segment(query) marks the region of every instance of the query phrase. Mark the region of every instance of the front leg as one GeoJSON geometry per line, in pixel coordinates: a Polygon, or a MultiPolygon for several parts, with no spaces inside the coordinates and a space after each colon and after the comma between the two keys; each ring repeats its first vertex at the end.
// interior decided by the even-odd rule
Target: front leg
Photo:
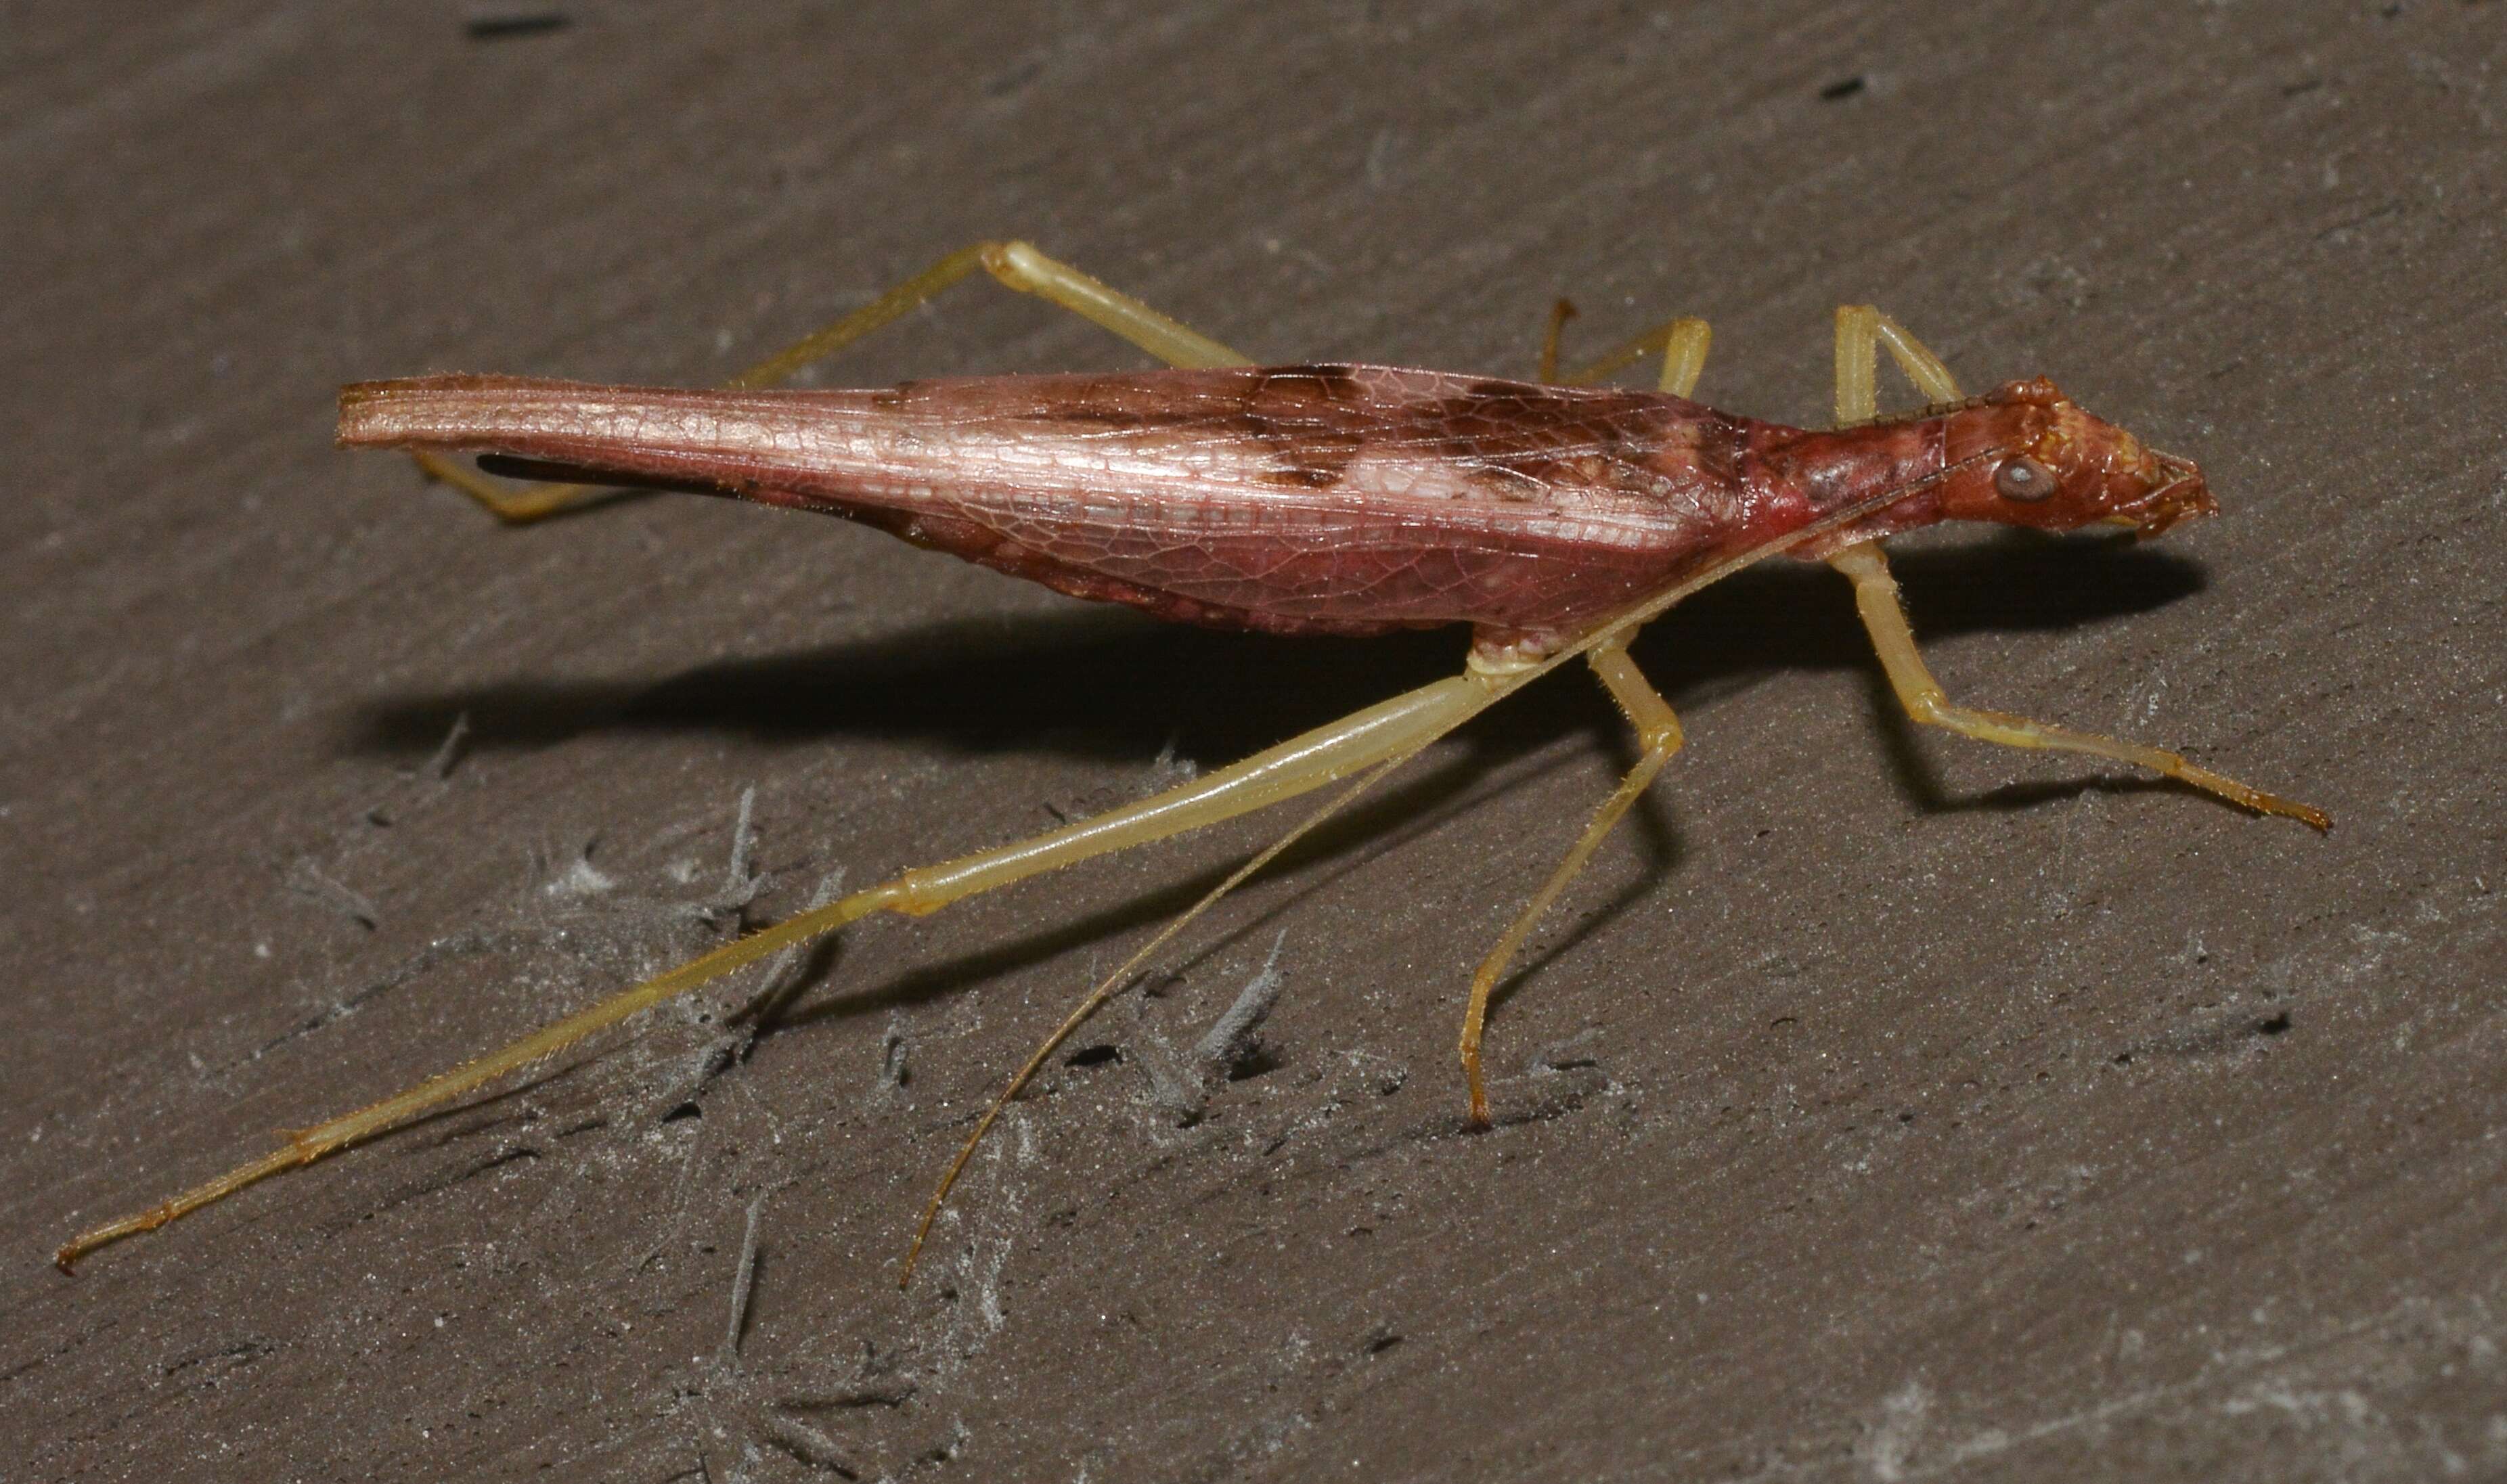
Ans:
{"type": "Polygon", "coordinates": [[[1952,705],[1919,655],[1895,581],[1877,543],[1866,543],[1838,552],[1827,560],[1853,583],[1860,615],[1900,702],[1912,720],[1985,742],[2024,748],[2061,750],[2102,757],[2151,769],[2262,813],[2290,816],[2320,830],[2330,829],[2330,817],[2319,810],[2270,794],[2192,764],[2177,752],[2072,730],[2010,714],[1952,705]]]}
{"type": "Polygon", "coordinates": [[[1871,420],[1877,416],[1876,380],[1879,352],[1885,348],[1911,383],[1932,403],[1957,402],[1963,394],[1944,362],[1889,316],[1871,306],[1840,305],[1835,315],[1835,416],[1839,426],[1871,420]]]}

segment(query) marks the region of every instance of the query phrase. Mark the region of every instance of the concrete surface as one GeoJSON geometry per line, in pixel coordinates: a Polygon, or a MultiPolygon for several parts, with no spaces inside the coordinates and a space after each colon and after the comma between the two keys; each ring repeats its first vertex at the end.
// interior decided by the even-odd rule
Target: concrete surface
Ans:
{"type": "MultiPolygon", "coordinates": [[[[2507,1042],[2501,928],[2507,7],[2476,3],[1417,5],[203,4],[13,8],[0,42],[8,487],[0,544],[0,1473],[12,1479],[1729,1478],[2403,1479],[2507,1476],[2507,1042]],[[1982,538],[1917,543],[1903,571],[1944,678],[1972,701],[2150,738],[2336,814],[2330,838],[2106,770],[1913,735],[1890,713],[1833,575],[1756,572],[1674,614],[1639,649],[1688,722],[1691,748],[1551,922],[1493,1028],[1499,1131],[1467,1137],[1450,1043],[1470,967],[1629,754],[1591,685],[1546,682],[1195,932],[1176,979],[1109,1010],[979,1159],[913,1290],[891,1276],[914,1213],[969,1117],[1088,979],[1269,828],[1261,821],[843,941],[793,1016],[692,1094],[737,989],[641,1022],[541,1076],[54,1274],[60,1240],[719,940],[740,796],[752,787],[758,923],[795,911],[832,870],[854,884],[1127,799],[1453,666],[1461,638],[1288,643],[1158,629],[825,521],[659,497],[517,533],[397,462],[327,447],[335,382],[447,368],[696,382],[719,377],[957,244],[1022,234],[1264,358],[1356,357],[1523,375],[1548,299],[1574,293],[1589,346],[1677,310],[1716,321],[1707,395],[1761,416],[1818,417],[1834,303],[1885,304],[1979,384],[2035,372],[2209,470],[2228,514],[2144,550],[1982,538]],[[1267,1064],[1180,1121],[1152,1073],[1205,1032],[1280,943],[1267,1064]],[[754,1279],[735,1351],[725,1338],[754,1211],[754,1279]]],[[[1126,349],[1034,304],[971,288],[826,371],[830,380],[1135,364],[1126,349]]]]}

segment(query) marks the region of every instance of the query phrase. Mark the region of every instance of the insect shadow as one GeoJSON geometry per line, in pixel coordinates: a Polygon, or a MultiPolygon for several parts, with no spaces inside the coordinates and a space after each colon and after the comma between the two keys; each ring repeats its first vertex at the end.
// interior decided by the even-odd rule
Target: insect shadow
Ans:
{"type": "MultiPolygon", "coordinates": [[[[438,744],[452,716],[468,713],[476,748],[533,748],[598,733],[711,733],[798,747],[845,735],[912,739],[972,755],[1008,750],[1136,760],[1170,742],[1194,759],[1229,759],[1451,670],[1454,634],[1428,633],[1361,641],[1223,634],[1155,623],[1120,609],[1076,608],[1017,621],[961,620],[790,655],[709,663],[659,680],[521,681],[386,698],[356,713],[345,750],[418,757],[438,744]]],[[[1706,591],[1653,624],[1633,651],[1669,700],[1690,706],[1733,694],[1780,670],[1868,670],[1899,781],[1924,810],[2014,809],[2093,788],[2167,787],[2165,781],[2100,779],[2012,785],[1963,799],[1946,793],[1921,755],[1853,618],[1850,592],[1823,567],[1767,563],[1706,591]]],[[[1928,637],[2062,630],[2153,609],[2201,590],[2201,566],[2175,554],[2116,540],[2013,534],[1902,554],[1898,565],[1928,637]]],[[[1625,753],[1626,728],[1598,688],[1559,685],[1548,707],[1513,706],[1480,719],[1462,750],[1337,819],[1283,858],[1277,871],[1305,877],[1290,897],[1198,948],[1178,970],[1219,952],[1364,860],[1436,825],[1494,772],[1577,729],[1625,753]]],[[[1150,891],[780,1016],[781,1030],[913,1004],[1174,916],[1215,886],[1230,869],[1225,862],[1150,891]]],[[[1641,807],[1631,818],[1649,869],[1509,973],[1499,999],[1641,899],[1678,855],[1666,812],[1641,807]]]]}
{"type": "MultiPolygon", "coordinates": [[[[885,636],[769,657],[710,662],[660,679],[520,680],[382,697],[350,714],[340,750],[418,759],[437,747],[455,716],[469,716],[471,750],[532,749],[598,733],[701,733],[799,747],[845,735],[913,740],[975,755],[1007,750],[1135,760],[1172,742],[1182,755],[1216,765],[1453,669],[1454,633],[1427,632],[1356,641],[1219,633],[1154,622],[1119,609],[1077,606],[1064,613],[927,624],[885,636]]],[[[1900,556],[1897,566],[1925,637],[2060,630],[2146,611],[2198,592],[2206,583],[2199,565],[2172,553],[2098,537],[2053,538],[2016,533],[1900,556]]],[[[1822,566],[1767,562],[1701,593],[1652,625],[1633,649],[1667,699],[1695,706],[1781,670],[1877,670],[1854,617],[1849,591],[1822,566]]],[[[1473,733],[1500,742],[1499,758],[1610,712],[1597,690],[1557,685],[1548,708],[1508,707],[1476,723],[1473,733]]]]}

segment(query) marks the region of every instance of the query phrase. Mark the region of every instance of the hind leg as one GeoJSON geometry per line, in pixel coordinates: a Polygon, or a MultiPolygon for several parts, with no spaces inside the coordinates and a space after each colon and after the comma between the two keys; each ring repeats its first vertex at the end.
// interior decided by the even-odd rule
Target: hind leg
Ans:
{"type": "MultiPolygon", "coordinates": [[[[959,900],[999,888],[1099,855],[1150,844],[1349,779],[1370,780],[1523,684],[1523,678],[1493,680],[1467,674],[1435,682],[1311,731],[1240,762],[1142,801],[1031,839],[921,867],[727,944],[487,1054],[361,1109],[285,1135],[280,1148],[132,1215],[87,1230],[59,1248],[54,1260],[65,1272],[100,1247],[160,1227],[264,1179],[364,1140],[559,1053],[602,1031],[781,950],[812,941],[876,912],[920,918],[959,900]]],[[[1284,840],[1253,864],[1265,862],[1289,842],[1284,840]]],[[[1082,1010],[1094,1008],[1117,978],[1082,1010]]]]}

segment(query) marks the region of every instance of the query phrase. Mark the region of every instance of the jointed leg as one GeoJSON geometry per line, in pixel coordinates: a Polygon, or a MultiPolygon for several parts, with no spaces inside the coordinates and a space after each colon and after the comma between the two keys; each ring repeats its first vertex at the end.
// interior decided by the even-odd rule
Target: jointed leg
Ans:
{"type": "Polygon", "coordinates": [[[1878,353],[1884,346],[1908,379],[1931,404],[1960,401],[1962,393],[1943,361],[1896,322],[1871,306],[1840,306],[1835,312],[1835,416],[1840,425],[1868,420],[1877,416],[1876,380],[1878,353]]]}
{"type": "MultiPolygon", "coordinates": [[[[2002,713],[1950,704],[1921,658],[1880,545],[1875,541],[1844,549],[1828,560],[1853,583],[1860,614],[1901,704],[1912,719],[1980,741],[2019,747],[2083,753],[2145,767],[2214,793],[2243,807],[2297,818],[2318,829],[2329,828],[2329,817],[2318,810],[2271,795],[2196,766],[2175,752],[2002,713]]],[[[1886,315],[1868,306],[1840,306],[1835,316],[1835,406],[1840,424],[1876,416],[1875,381],[1879,349],[1884,347],[1921,392],[1935,403],[1959,400],[1958,386],[1938,356],[1886,315]]]]}
{"type": "Polygon", "coordinates": [[[1665,356],[1657,389],[1685,398],[1692,395],[1711,344],[1711,329],[1705,320],[1690,316],[1669,320],[1628,340],[1584,366],[1562,376],[1557,371],[1563,328],[1578,312],[1572,302],[1562,298],[1555,303],[1544,343],[1538,378],[1544,384],[1590,385],[1645,356],[1659,351],[1665,356]]]}
{"type": "MultiPolygon", "coordinates": [[[[866,306],[796,343],[729,380],[731,388],[770,387],[893,321],[981,269],[1006,287],[1040,297],[1077,313],[1173,366],[1211,367],[1250,364],[1244,356],[1022,241],[977,243],[948,255],[866,306]]],[[[461,489],[502,520],[519,525],[543,518],[599,492],[597,488],[560,483],[507,488],[443,455],[419,452],[413,456],[429,475],[461,489]]]]}
{"type": "Polygon", "coordinates": [[[88,1252],[127,1236],[150,1231],[280,1171],[304,1165],[473,1091],[652,1007],[784,948],[813,939],[880,910],[921,917],[952,902],[1107,852],[1143,845],[1225,819],[1410,756],[1523,683],[1523,679],[1466,674],[1429,685],[1359,712],[1149,799],[1030,840],[918,869],[724,946],[490,1054],[356,1112],[286,1136],[286,1143],[270,1154],[135,1215],[87,1231],[57,1250],[54,1261],[65,1271],[88,1252]]]}
{"type": "Polygon", "coordinates": [[[2143,744],[2077,731],[2010,714],[1950,704],[1919,655],[1896,587],[1877,542],[1842,550],[1828,560],[1853,582],[1859,612],[1901,704],[1913,720],[1984,742],[2024,748],[2059,750],[2102,757],[2152,769],[2256,811],[2299,819],[2320,830],[2330,827],[2330,817],[2314,808],[2270,794],[2192,764],[2178,753],[2143,744]]]}
{"type": "Polygon", "coordinates": [[[1634,726],[1644,749],[1640,759],[1591,819],[1583,833],[1479,966],[1472,983],[1458,1046],[1469,1088],[1472,1123],[1484,1128],[1490,1121],[1479,1051],[1489,999],[1507,966],[1540,918],[1585,864],[1591,853],[1682,744],[1684,739],[1675,714],[1625,653],[1625,638],[1616,637],[1587,653],[1588,661],[1634,726]]]}

